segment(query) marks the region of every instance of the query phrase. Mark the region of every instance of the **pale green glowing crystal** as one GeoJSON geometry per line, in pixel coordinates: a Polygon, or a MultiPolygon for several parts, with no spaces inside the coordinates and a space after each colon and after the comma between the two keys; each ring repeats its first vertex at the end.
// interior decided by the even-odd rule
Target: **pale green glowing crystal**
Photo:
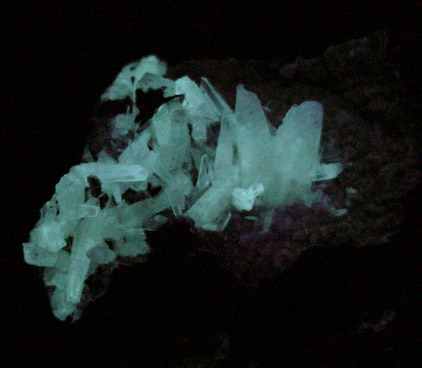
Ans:
{"type": "Polygon", "coordinates": [[[150,89],[156,90],[161,88],[165,88],[164,89],[163,97],[169,97],[175,95],[175,82],[171,80],[149,72],[146,72],[143,76],[139,81],[136,88],[140,88],[143,92],[147,92],[150,89]]]}
{"type": "Polygon", "coordinates": [[[157,59],[155,56],[151,55],[140,60],[140,61],[131,63],[125,66],[118,75],[113,83],[101,97],[102,100],[110,100],[123,99],[127,97],[135,98],[136,87],[147,72],[161,77],[165,74],[167,67],[165,63],[157,59]]]}
{"type": "Polygon", "coordinates": [[[323,110],[322,105],[315,101],[305,101],[301,105],[292,107],[287,113],[274,138],[274,156],[276,163],[274,166],[274,172],[278,186],[275,190],[279,193],[276,197],[279,205],[287,202],[302,201],[310,205],[313,200],[314,193],[311,192],[311,186],[312,180],[310,173],[318,168],[320,164],[318,155],[322,128],[323,110]]]}
{"type": "MultiPolygon", "coordinates": [[[[85,280],[101,265],[116,262],[121,257],[135,257],[150,252],[145,239],[145,230],[154,230],[167,221],[162,212],[171,208],[175,216],[187,216],[194,220],[196,227],[222,232],[234,212],[260,210],[264,221],[264,230],[269,227],[274,209],[297,201],[310,205],[320,197],[320,193],[311,191],[311,181],[334,179],[342,170],[340,163],[320,164],[319,154],[323,115],[323,106],[315,101],[306,101],[288,111],[281,125],[277,130],[269,123],[257,95],[245,89],[243,85],[238,86],[234,112],[205,76],[201,80],[200,87],[187,76],[174,81],[165,78],[166,64],[152,55],[124,67],[108,90],[101,97],[102,101],[130,97],[135,103],[136,90],[163,89],[165,98],[182,94],[185,98],[176,97],[160,107],[142,131],[135,134],[117,160],[102,150],[95,162],[88,150],[83,156],[87,162],[73,167],[56,186],[56,192],[41,210],[41,218],[31,233],[29,242],[23,244],[25,262],[45,268],[44,279],[46,286],[54,288],[51,299],[54,315],[63,321],[67,316],[79,317],[78,305],[84,292],[85,280]],[[94,177],[101,182],[101,189],[111,200],[101,209],[98,197],[85,198],[89,186],[88,177],[94,177]],[[121,195],[128,189],[144,192],[146,198],[134,204],[126,203],[121,195]],[[206,131],[213,123],[219,127],[218,142],[212,142],[206,131]],[[147,191],[148,185],[163,187],[159,195],[150,198],[147,191]],[[110,240],[115,244],[112,250],[107,245],[110,240]]],[[[137,113],[135,104],[130,112],[116,116],[111,122],[113,129],[111,136],[117,137],[136,130],[135,118],[137,113]]]]}

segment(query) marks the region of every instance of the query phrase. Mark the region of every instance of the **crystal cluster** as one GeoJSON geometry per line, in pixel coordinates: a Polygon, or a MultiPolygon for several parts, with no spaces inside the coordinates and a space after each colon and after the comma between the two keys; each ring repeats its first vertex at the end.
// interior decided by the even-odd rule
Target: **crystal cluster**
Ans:
{"type": "Polygon", "coordinates": [[[132,110],[113,118],[111,136],[131,136],[128,146],[115,158],[103,151],[95,159],[88,155],[84,159],[91,161],[71,168],[70,172],[62,177],[52,198],[41,208],[41,218],[31,233],[29,242],[23,245],[25,261],[30,264],[45,267],[44,276],[45,284],[54,289],[51,298],[52,309],[56,317],[62,320],[76,312],[82,296],[86,279],[95,272],[99,265],[110,264],[122,257],[134,257],[148,253],[149,249],[145,239],[145,230],[153,230],[167,221],[162,211],[171,210],[175,216],[186,216],[194,221],[196,227],[214,231],[223,231],[233,213],[261,208],[263,212],[299,201],[309,206],[321,199],[321,193],[310,190],[313,181],[333,179],[342,171],[340,163],[320,164],[319,152],[323,115],[323,105],[314,101],[307,101],[290,109],[279,128],[275,129],[268,121],[257,95],[245,89],[243,85],[238,85],[234,112],[206,78],[202,78],[199,86],[187,76],[175,81],[165,78],[166,64],[152,55],[124,67],[111,86],[101,97],[103,101],[130,98],[134,104],[132,110]],[[136,110],[135,100],[139,89],[145,92],[159,89],[169,100],[158,108],[153,116],[141,129],[135,122],[136,110]],[[137,193],[144,193],[144,198],[134,203],[125,200],[123,194],[129,189],[137,193]],[[163,188],[158,195],[151,196],[148,191],[150,186],[163,188]],[[219,138],[214,139],[210,132],[216,126],[219,138]]]}

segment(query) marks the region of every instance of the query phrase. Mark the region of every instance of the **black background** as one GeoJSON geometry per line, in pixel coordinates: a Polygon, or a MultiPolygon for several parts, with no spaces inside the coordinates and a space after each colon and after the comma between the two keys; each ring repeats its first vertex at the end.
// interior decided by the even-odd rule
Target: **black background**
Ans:
{"type": "MultiPolygon", "coordinates": [[[[83,338],[67,330],[52,316],[45,290],[36,270],[23,263],[21,245],[39,217],[39,209],[53,194],[54,186],[72,165],[78,164],[91,128],[90,118],[100,95],[113,80],[123,65],[149,54],[155,54],[172,65],[191,59],[223,59],[227,58],[293,61],[299,56],[309,57],[318,55],[329,46],[365,36],[376,30],[387,29],[402,45],[415,36],[420,19],[418,5],[394,1],[315,1],[309,2],[277,1],[229,1],[197,1],[195,5],[164,1],[92,2],[87,6],[65,1],[17,2],[2,3],[3,57],[6,62],[2,92],[3,155],[6,159],[3,169],[3,193],[2,218],[6,223],[2,228],[6,240],[2,245],[3,256],[2,299],[1,305],[6,307],[2,313],[2,339],[0,351],[9,361],[9,365],[43,366],[68,362],[81,366],[80,359],[90,357],[89,350],[75,343],[79,338],[98,352],[99,341],[89,341],[87,330],[83,338]]],[[[406,47],[403,62],[414,65],[415,50],[406,47]]],[[[104,339],[110,339],[113,332],[105,333],[104,339]]]]}

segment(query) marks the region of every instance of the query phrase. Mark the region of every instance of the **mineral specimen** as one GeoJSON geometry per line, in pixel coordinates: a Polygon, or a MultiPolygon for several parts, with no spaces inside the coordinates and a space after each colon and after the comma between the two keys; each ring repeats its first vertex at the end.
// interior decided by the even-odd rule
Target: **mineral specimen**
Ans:
{"type": "Polygon", "coordinates": [[[334,179],[341,171],[340,163],[320,164],[319,153],[324,107],[316,101],[306,101],[289,109],[278,130],[271,126],[256,94],[245,89],[243,85],[238,85],[234,112],[205,76],[199,86],[187,76],[174,81],[165,78],[166,64],[154,56],[149,56],[124,67],[112,85],[101,97],[102,101],[131,98],[133,106],[124,114],[120,114],[111,119],[112,129],[111,138],[120,138],[126,142],[126,147],[118,149],[112,154],[103,150],[98,154],[88,152],[84,157],[87,162],[73,167],[56,186],[56,192],[41,210],[41,218],[30,234],[30,241],[24,244],[24,258],[27,263],[45,268],[44,279],[46,285],[53,288],[51,303],[54,315],[61,320],[71,316],[77,317],[78,306],[84,293],[85,281],[100,265],[111,264],[123,257],[135,257],[149,253],[144,230],[154,230],[167,221],[162,211],[169,210],[176,216],[186,216],[193,220],[197,228],[223,232],[234,211],[244,215],[253,209],[268,217],[271,210],[297,202],[310,206],[321,198],[320,192],[312,190],[312,181],[334,179]],[[167,101],[156,110],[152,118],[141,127],[136,123],[138,91],[161,90],[167,101]],[[125,195],[128,190],[141,194],[138,201],[127,201],[125,195]],[[208,133],[213,126],[219,131],[217,141],[208,133]],[[151,195],[151,187],[161,187],[159,194],[151,195]]]}

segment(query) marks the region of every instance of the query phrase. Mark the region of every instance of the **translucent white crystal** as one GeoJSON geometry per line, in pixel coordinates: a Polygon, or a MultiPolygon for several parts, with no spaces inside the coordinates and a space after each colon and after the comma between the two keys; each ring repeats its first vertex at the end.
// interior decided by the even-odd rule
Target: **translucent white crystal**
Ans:
{"type": "Polygon", "coordinates": [[[121,135],[125,135],[126,134],[131,130],[135,129],[136,127],[135,123],[134,123],[137,112],[132,112],[134,113],[120,114],[118,115],[112,119],[111,123],[113,127],[113,129],[111,133],[112,138],[117,138],[121,135]]]}
{"type": "Polygon", "coordinates": [[[80,217],[78,218],[92,217],[96,217],[99,213],[100,209],[99,205],[98,200],[97,198],[91,198],[83,204],[79,206],[80,217]]]}
{"type": "Polygon", "coordinates": [[[348,210],[346,209],[340,209],[330,208],[331,212],[334,216],[339,217],[344,215],[348,213],[348,210]]]}
{"type": "Polygon", "coordinates": [[[182,215],[186,205],[186,197],[190,195],[190,194],[193,189],[193,185],[189,175],[187,175],[184,171],[180,170],[173,173],[171,182],[167,183],[168,187],[165,193],[167,194],[169,201],[171,207],[176,216],[182,215]]]}
{"type": "Polygon", "coordinates": [[[156,90],[164,87],[164,92],[163,97],[169,97],[175,95],[175,82],[169,79],[161,77],[161,76],[147,72],[143,76],[138,83],[137,87],[141,89],[143,92],[147,92],[150,89],[156,90]]]}
{"type": "Polygon", "coordinates": [[[44,272],[44,281],[47,286],[53,286],[60,289],[65,290],[67,286],[68,278],[68,274],[70,262],[70,254],[65,251],[60,251],[57,255],[57,261],[53,267],[47,267],[44,272]]]}
{"type": "Polygon", "coordinates": [[[167,67],[165,62],[160,61],[156,56],[153,55],[143,58],[139,61],[128,64],[122,69],[113,83],[101,97],[102,100],[108,100],[123,99],[129,96],[134,100],[135,98],[135,88],[139,81],[144,75],[146,73],[151,73],[160,76],[164,75],[167,67]]]}
{"type": "Polygon", "coordinates": [[[262,183],[253,185],[246,189],[240,188],[235,188],[232,192],[232,203],[238,210],[243,211],[241,210],[250,211],[253,207],[254,203],[257,196],[261,195],[264,191],[264,187],[262,183]]]}
{"type": "Polygon", "coordinates": [[[125,239],[127,240],[121,240],[116,243],[116,250],[118,255],[128,257],[135,257],[139,255],[149,253],[150,249],[146,242],[144,230],[139,228],[132,228],[128,229],[124,229],[125,239]]]}
{"type": "Polygon", "coordinates": [[[273,153],[271,149],[273,139],[270,134],[266,117],[258,98],[256,94],[246,91],[242,84],[237,89],[235,115],[234,125],[235,131],[235,137],[238,153],[241,172],[241,177],[242,187],[247,187],[257,182],[262,182],[266,187],[272,179],[273,175],[272,169],[273,153]]]}
{"type": "Polygon", "coordinates": [[[84,150],[84,152],[82,158],[84,162],[94,162],[95,160],[92,154],[87,146],[86,146],[84,150]]]}
{"type": "Polygon", "coordinates": [[[314,169],[310,171],[310,174],[312,181],[330,180],[335,178],[336,177],[342,172],[343,168],[341,164],[342,163],[331,163],[329,164],[321,164],[318,168],[318,166],[314,169]]]}
{"type": "Polygon", "coordinates": [[[220,129],[220,133],[216,150],[216,155],[214,169],[214,176],[213,174],[215,180],[222,180],[229,175],[229,174],[233,169],[233,149],[232,134],[229,127],[229,123],[223,122],[220,129]]]}
{"type": "Polygon", "coordinates": [[[193,219],[198,227],[215,224],[215,220],[217,219],[226,212],[230,205],[231,196],[233,189],[239,184],[239,173],[237,169],[233,169],[233,171],[226,177],[224,181],[214,182],[213,184],[197,201],[186,213],[186,215],[193,219]]]}
{"type": "MultiPolygon", "coordinates": [[[[86,178],[89,176],[95,176],[99,178],[101,182],[107,183],[124,182],[145,181],[148,176],[148,170],[143,166],[136,164],[117,164],[95,163],[85,163],[74,167],[71,169],[71,173],[79,174],[80,177],[86,178]]],[[[82,186],[84,189],[84,183],[82,180],[82,186]]]]}
{"type": "Polygon", "coordinates": [[[171,138],[172,127],[173,123],[171,119],[171,114],[174,110],[176,104],[164,104],[157,110],[152,119],[152,126],[154,134],[156,140],[159,145],[166,145],[170,144],[171,138]]]}
{"type": "Polygon", "coordinates": [[[65,320],[69,316],[73,314],[76,310],[76,305],[68,301],[66,297],[66,291],[61,289],[55,289],[52,295],[51,300],[51,304],[55,317],[61,320],[65,320]]]}
{"type": "Polygon", "coordinates": [[[91,261],[92,261],[98,264],[107,264],[112,262],[116,259],[117,255],[113,251],[108,248],[106,244],[100,244],[95,246],[87,252],[87,257],[91,259],[91,261]]]}
{"type": "Polygon", "coordinates": [[[24,258],[26,263],[38,266],[54,266],[57,260],[57,253],[55,253],[40,247],[34,243],[23,243],[24,254],[24,258]]]}
{"type": "Polygon", "coordinates": [[[53,252],[56,252],[63,248],[66,244],[65,237],[66,237],[62,229],[61,224],[64,223],[59,221],[56,219],[51,220],[43,222],[38,225],[31,233],[31,241],[35,243],[40,247],[53,252]]]}
{"type": "Polygon", "coordinates": [[[68,281],[66,291],[66,297],[68,301],[75,304],[80,302],[84,283],[88,273],[91,260],[87,256],[87,252],[94,247],[99,239],[95,239],[93,235],[96,231],[96,220],[98,218],[89,218],[83,219],[79,225],[74,237],[70,261],[68,281]]]}
{"type": "Polygon", "coordinates": [[[275,209],[274,208],[270,208],[270,209],[264,212],[263,219],[263,226],[262,230],[265,232],[268,231],[272,223],[273,218],[275,213],[275,209]]]}
{"type": "Polygon", "coordinates": [[[203,92],[197,85],[197,84],[188,77],[185,76],[175,81],[175,95],[184,94],[185,98],[183,103],[183,107],[189,112],[191,116],[202,116],[212,121],[218,121],[218,115],[215,109],[203,92]]]}
{"type": "Polygon", "coordinates": [[[118,159],[120,163],[129,163],[138,164],[142,163],[146,160],[150,153],[148,146],[148,142],[151,138],[151,133],[147,130],[142,133],[136,137],[131,143],[120,155],[118,159]]]}
{"type": "Polygon", "coordinates": [[[125,224],[129,227],[135,227],[135,226],[143,223],[144,221],[158,213],[170,207],[169,198],[164,191],[154,198],[149,198],[129,206],[122,203],[121,208],[121,222],[125,224]]]}
{"type": "Polygon", "coordinates": [[[180,103],[172,101],[160,107],[152,119],[154,135],[157,143],[154,147],[154,151],[158,153],[160,164],[170,171],[179,168],[189,159],[190,139],[187,121],[180,103]]]}
{"type": "Polygon", "coordinates": [[[201,227],[206,230],[211,231],[219,232],[224,231],[232,216],[231,212],[229,211],[224,211],[224,212],[219,215],[219,216],[215,218],[213,222],[202,225],[201,227]]]}
{"type": "Polygon", "coordinates": [[[192,136],[193,140],[200,143],[204,143],[207,139],[207,124],[208,126],[207,120],[200,116],[196,117],[190,117],[190,121],[192,122],[192,136]]]}
{"type": "Polygon", "coordinates": [[[146,230],[155,230],[159,227],[167,222],[167,218],[165,216],[159,215],[157,215],[150,218],[143,222],[143,228],[146,230]]]}
{"type": "Polygon", "coordinates": [[[200,161],[198,172],[198,176],[196,184],[196,188],[198,193],[201,193],[211,185],[212,181],[212,168],[209,162],[208,157],[205,153],[201,158],[200,161]]]}
{"type": "MultiPolygon", "coordinates": [[[[58,218],[61,220],[65,220],[74,219],[79,217],[79,206],[84,203],[85,195],[85,183],[83,177],[71,172],[62,177],[58,184],[56,186],[57,199],[59,207],[60,212],[58,218]]],[[[97,165],[95,164],[86,164],[89,165],[97,165]]]]}
{"type": "Polygon", "coordinates": [[[212,104],[215,111],[217,111],[218,115],[220,118],[226,115],[233,113],[232,109],[230,107],[220,94],[216,90],[210,82],[206,77],[202,77],[200,87],[202,91],[206,94],[207,98],[212,104]]]}
{"type": "Polygon", "coordinates": [[[87,254],[94,247],[105,239],[119,239],[123,237],[124,233],[119,227],[118,214],[115,209],[103,209],[97,217],[86,218],[81,221],[73,233],[73,243],[70,258],[68,282],[66,288],[67,300],[72,303],[79,303],[81,296],[85,279],[87,278],[91,261],[87,254]]]}
{"type": "Polygon", "coordinates": [[[268,122],[258,97],[255,93],[246,90],[242,84],[237,87],[236,102],[235,113],[237,118],[242,125],[257,136],[262,136],[269,140],[270,134],[268,127],[268,122]]]}
{"type": "Polygon", "coordinates": [[[270,193],[272,194],[277,205],[297,200],[302,201],[308,204],[312,201],[311,184],[312,179],[310,173],[314,170],[319,168],[319,158],[318,154],[320,142],[322,126],[323,108],[321,104],[315,101],[307,101],[298,106],[293,106],[287,113],[281,125],[277,131],[274,142],[274,172],[276,176],[274,193],[270,193]]]}

